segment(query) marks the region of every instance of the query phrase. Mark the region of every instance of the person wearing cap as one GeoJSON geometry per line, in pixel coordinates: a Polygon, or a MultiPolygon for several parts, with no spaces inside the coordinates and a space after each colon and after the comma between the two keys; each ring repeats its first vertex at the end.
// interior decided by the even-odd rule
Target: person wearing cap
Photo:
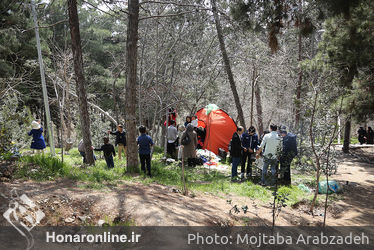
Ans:
{"type": "Polygon", "coordinates": [[[271,185],[275,182],[276,175],[277,173],[279,154],[281,147],[281,138],[278,136],[277,131],[277,125],[271,124],[270,127],[271,132],[263,137],[263,139],[259,148],[256,152],[256,159],[259,159],[260,157],[261,152],[263,152],[264,159],[264,163],[262,173],[261,183],[262,185],[266,185],[265,181],[265,177],[269,166],[271,167],[272,177],[273,179],[271,185]]]}
{"type": "Polygon", "coordinates": [[[290,169],[291,163],[293,159],[297,154],[297,146],[296,135],[292,133],[288,133],[287,130],[286,126],[281,126],[280,131],[280,135],[283,139],[282,146],[282,151],[280,159],[280,170],[283,175],[283,176],[282,180],[285,185],[290,185],[291,183],[291,171],[290,169]]]}
{"type": "Polygon", "coordinates": [[[36,150],[40,150],[43,152],[45,151],[43,151],[46,147],[45,141],[43,135],[43,129],[38,121],[34,120],[31,125],[32,126],[32,130],[28,133],[29,136],[33,136],[33,139],[31,145],[31,149],[36,150]]]}

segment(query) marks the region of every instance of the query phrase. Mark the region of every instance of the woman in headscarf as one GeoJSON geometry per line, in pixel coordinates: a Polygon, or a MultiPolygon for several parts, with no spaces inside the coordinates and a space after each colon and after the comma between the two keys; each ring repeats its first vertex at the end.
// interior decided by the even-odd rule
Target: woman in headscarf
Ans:
{"type": "Polygon", "coordinates": [[[37,121],[33,121],[31,125],[32,126],[32,130],[28,133],[29,136],[33,136],[33,139],[31,145],[31,149],[35,150],[39,150],[43,151],[46,147],[46,146],[43,135],[43,130],[40,124],[41,123],[37,121]]]}
{"type": "Polygon", "coordinates": [[[195,131],[194,132],[194,127],[192,124],[188,124],[186,128],[186,131],[182,134],[181,143],[183,146],[183,155],[185,160],[186,158],[188,162],[188,166],[196,166],[195,158],[196,158],[197,137],[197,135],[195,131]],[[189,141],[189,143],[188,144],[182,143],[185,141],[189,141]],[[190,138],[186,140],[186,137],[188,137],[190,138]]]}

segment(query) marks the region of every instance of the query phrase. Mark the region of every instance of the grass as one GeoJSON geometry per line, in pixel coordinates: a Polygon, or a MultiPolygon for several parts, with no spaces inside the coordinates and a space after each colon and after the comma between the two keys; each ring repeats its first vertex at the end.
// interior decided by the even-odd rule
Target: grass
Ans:
{"type": "MultiPolygon", "coordinates": [[[[16,178],[32,179],[40,181],[54,180],[58,178],[65,178],[77,181],[80,188],[89,189],[96,189],[104,191],[109,191],[111,186],[115,186],[124,181],[128,181],[140,183],[147,185],[154,183],[176,187],[182,191],[183,186],[181,175],[181,168],[175,163],[168,165],[162,162],[162,149],[156,148],[153,155],[152,164],[152,178],[146,178],[141,175],[126,175],[126,160],[119,161],[117,156],[114,161],[115,167],[112,169],[108,169],[104,160],[97,154],[97,160],[94,166],[83,165],[81,156],[76,148],[69,151],[69,155],[64,155],[64,162],[61,161],[60,149],[56,149],[57,156],[53,157],[48,153],[30,156],[23,156],[19,162],[16,174],[16,178]]],[[[214,170],[208,170],[202,167],[190,168],[185,168],[185,178],[187,183],[187,187],[190,193],[199,192],[207,192],[217,196],[234,195],[249,197],[265,202],[271,201],[272,196],[272,189],[260,186],[248,181],[241,183],[235,183],[231,182],[228,173],[224,173],[214,170]]],[[[303,199],[311,195],[300,190],[297,186],[285,187],[281,186],[279,192],[288,194],[288,205],[292,205],[303,199]]],[[[300,174],[293,178],[301,178],[303,183],[313,181],[313,177],[307,177],[300,174]]]]}
{"type": "MultiPolygon", "coordinates": [[[[350,144],[359,144],[358,138],[356,137],[351,137],[350,140],[350,144]]],[[[338,140],[336,139],[332,142],[335,144],[339,143],[338,142],[338,140]]],[[[342,137],[341,141],[341,144],[344,144],[344,139],[342,137]]]]}

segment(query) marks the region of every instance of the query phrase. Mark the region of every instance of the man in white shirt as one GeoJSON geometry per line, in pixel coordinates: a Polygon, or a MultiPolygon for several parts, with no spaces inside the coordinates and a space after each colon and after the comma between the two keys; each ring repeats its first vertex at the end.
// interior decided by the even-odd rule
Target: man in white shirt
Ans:
{"type": "Polygon", "coordinates": [[[167,153],[173,158],[175,158],[176,145],[176,141],[178,136],[178,132],[176,127],[175,125],[175,121],[173,120],[170,121],[170,126],[168,127],[167,134],[167,141],[168,139],[167,148],[167,153]]]}
{"type": "Polygon", "coordinates": [[[264,163],[262,173],[261,184],[265,186],[265,177],[269,166],[271,167],[272,177],[273,178],[272,183],[274,183],[276,176],[278,164],[279,155],[281,148],[281,139],[277,133],[277,126],[271,123],[270,127],[271,133],[267,134],[264,136],[261,144],[259,149],[256,154],[256,156],[257,160],[260,156],[260,153],[263,152],[264,159],[264,163]]]}
{"type": "Polygon", "coordinates": [[[191,123],[195,128],[198,127],[198,119],[196,115],[195,115],[191,117],[193,118],[192,119],[191,123]]]}

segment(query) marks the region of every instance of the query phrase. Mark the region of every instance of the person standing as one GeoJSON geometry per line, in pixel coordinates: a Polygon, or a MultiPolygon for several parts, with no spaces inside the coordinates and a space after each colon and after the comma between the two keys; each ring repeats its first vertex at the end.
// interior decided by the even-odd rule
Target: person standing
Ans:
{"type": "Polygon", "coordinates": [[[374,132],[371,127],[368,127],[367,136],[367,144],[374,144],[374,132]]]}
{"type": "Polygon", "coordinates": [[[184,124],[184,127],[187,127],[188,124],[191,123],[191,116],[187,116],[184,124]]]}
{"type": "Polygon", "coordinates": [[[241,137],[243,133],[244,129],[244,128],[240,126],[238,127],[236,133],[235,131],[230,142],[229,148],[230,154],[230,156],[232,160],[231,179],[233,181],[234,181],[238,174],[237,173],[237,168],[240,162],[241,162],[242,152],[242,146],[241,137]]]}
{"type": "Polygon", "coordinates": [[[141,164],[141,170],[150,177],[152,177],[151,172],[151,148],[154,144],[152,138],[148,135],[146,133],[146,127],[142,125],[142,126],[139,127],[139,131],[141,134],[137,139],[137,143],[139,147],[139,156],[141,164]]]}
{"type": "Polygon", "coordinates": [[[43,129],[38,121],[33,121],[31,125],[32,126],[32,130],[29,132],[28,133],[29,136],[33,136],[33,139],[31,145],[31,149],[35,150],[43,152],[46,147],[45,141],[43,135],[43,129]]]}
{"type": "Polygon", "coordinates": [[[273,184],[277,178],[276,174],[277,174],[278,163],[279,155],[281,147],[281,140],[277,133],[277,126],[271,123],[270,128],[271,132],[270,133],[265,135],[259,148],[256,153],[256,158],[259,159],[261,153],[264,149],[263,158],[264,156],[264,163],[262,172],[261,183],[262,185],[266,185],[265,181],[265,177],[269,166],[271,167],[272,176],[272,180],[271,184],[273,184]]]}
{"type": "Polygon", "coordinates": [[[256,129],[252,126],[242,135],[241,139],[243,150],[242,154],[241,169],[241,179],[245,178],[244,177],[244,173],[246,173],[246,178],[248,178],[252,176],[252,164],[254,160],[255,152],[257,150],[258,146],[258,137],[256,133],[256,129]],[[245,167],[247,161],[247,170],[245,167]]]}
{"type": "Polygon", "coordinates": [[[180,160],[182,159],[183,148],[181,144],[181,140],[183,133],[185,130],[185,126],[181,124],[182,125],[179,125],[177,129],[178,131],[178,140],[177,138],[178,144],[178,155],[177,159],[180,160]]]}
{"type": "Polygon", "coordinates": [[[117,131],[113,132],[109,130],[108,129],[108,134],[115,135],[116,137],[115,142],[115,146],[118,146],[118,159],[121,160],[122,156],[122,151],[124,155],[125,158],[126,154],[126,133],[123,129],[123,127],[120,123],[117,127],[117,131]]]}
{"type": "Polygon", "coordinates": [[[116,153],[113,145],[109,143],[109,139],[108,137],[104,137],[103,140],[104,144],[99,148],[95,148],[93,147],[91,148],[95,151],[103,151],[104,153],[104,158],[106,162],[108,168],[114,168],[114,166],[113,155],[115,158],[116,153]]]}
{"type": "Polygon", "coordinates": [[[362,127],[360,127],[357,133],[358,133],[358,140],[361,145],[365,143],[366,141],[366,130],[362,127]]]}
{"type": "Polygon", "coordinates": [[[178,131],[175,125],[175,121],[173,119],[170,123],[170,126],[168,127],[167,134],[167,152],[174,160],[175,156],[176,147],[176,143],[178,136],[178,131]]]}
{"type": "Polygon", "coordinates": [[[296,135],[292,133],[287,133],[287,128],[283,125],[280,130],[280,134],[283,139],[282,146],[282,153],[280,159],[280,170],[283,175],[283,182],[286,186],[291,184],[291,171],[290,169],[291,163],[293,159],[297,154],[297,144],[296,135]]]}
{"type": "Polygon", "coordinates": [[[181,145],[183,145],[183,156],[185,160],[186,158],[188,162],[188,166],[192,166],[195,167],[196,165],[196,160],[195,162],[196,155],[197,139],[197,135],[192,124],[188,124],[186,130],[182,135],[181,141],[181,145]]]}

